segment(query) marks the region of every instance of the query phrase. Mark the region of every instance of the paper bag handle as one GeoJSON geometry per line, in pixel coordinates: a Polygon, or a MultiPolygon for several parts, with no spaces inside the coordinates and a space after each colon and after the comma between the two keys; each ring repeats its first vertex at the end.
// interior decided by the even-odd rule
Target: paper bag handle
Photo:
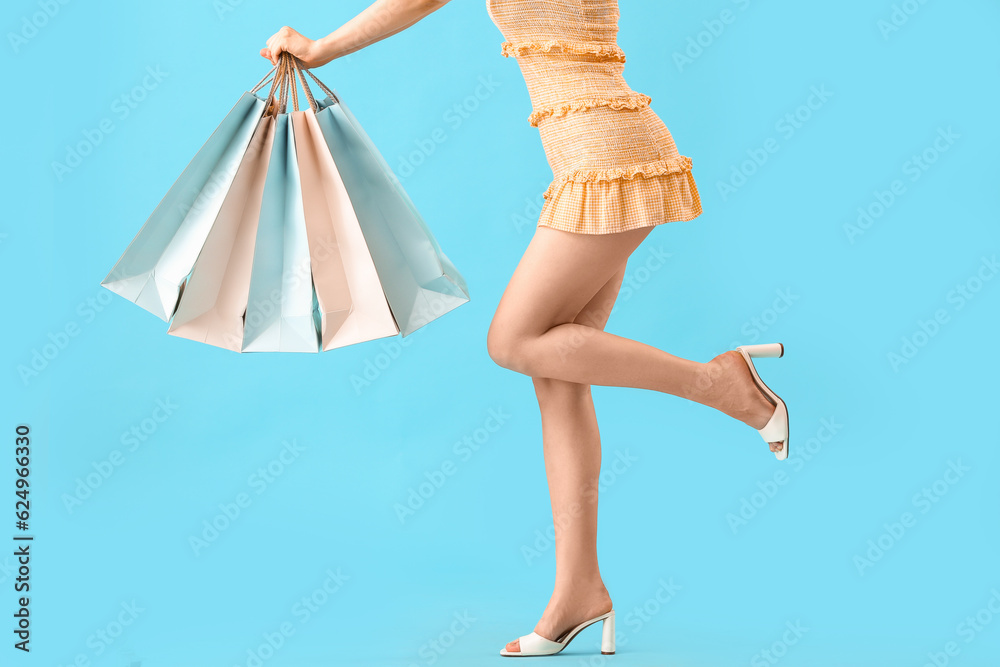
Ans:
{"type": "Polygon", "coordinates": [[[278,92],[280,97],[284,87],[283,85],[285,76],[286,61],[281,60],[251,89],[250,93],[255,93],[259,90],[270,80],[271,84],[268,94],[265,100],[265,114],[272,113],[281,102],[275,100],[275,93],[278,92]]]}
{"type": "Polygon", "coordinates": [[[254,87],[250,92],[255,93],[270,81],[271,85],[264,109],[284,114],[287,110],[287,99],[290,88],[295,112],[299,110],[296,75],[301,84],[313,112],[318,114],[319,108],[306,79],[305,74],[309,75],[325,94],[335,101],[339,101],[334,92],[313,74],[302,62],[299,58],[287,52],[282,52],[279,56],[279,61],[254,87]]]}

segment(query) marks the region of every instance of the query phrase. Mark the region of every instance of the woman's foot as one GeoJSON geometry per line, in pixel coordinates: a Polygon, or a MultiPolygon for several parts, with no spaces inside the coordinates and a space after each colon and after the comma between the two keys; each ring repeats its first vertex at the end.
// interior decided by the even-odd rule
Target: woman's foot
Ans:
{"type": "MultiPolygon", "coordinates": [[[[567,632],[586,620],[594,618],[612,610],[612,601],[603,583],[599,582],[597,586],[587,589],[577,586],[565,593],[554,593],[534,630],[539,635],[549,640],[556,641],[567,632]]],[[[520,652],[519,641],[515,640],[507,644],[506,650],[512,652],[520,652]]]]}
{"type": "MultiPolygon", "coordinates": [[[[739,352],[732,350],[719,355],[704,365],[698,388],[706,399],[702,402],[723,412],[758,430],[765,426],[777,407],[757,385],[745,360],[739,352]]],[[[772,442],[768,444],[772,452],[780,452],[783,447],[783,442],[772,442]]]]}

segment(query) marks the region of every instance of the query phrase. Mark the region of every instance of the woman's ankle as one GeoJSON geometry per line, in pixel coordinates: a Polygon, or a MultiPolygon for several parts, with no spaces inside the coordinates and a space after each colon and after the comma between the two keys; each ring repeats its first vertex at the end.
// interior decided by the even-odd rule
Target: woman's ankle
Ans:
{"type": "Polygon", "coordinates": [[[605,600],[610,601],[610,593],[599,576],[594,579],[578,579],[562,584],[558,581],[554,588],[551,599],[557,602],[562,600],[575,601],[582,599],[591,600],[605,600]]]}

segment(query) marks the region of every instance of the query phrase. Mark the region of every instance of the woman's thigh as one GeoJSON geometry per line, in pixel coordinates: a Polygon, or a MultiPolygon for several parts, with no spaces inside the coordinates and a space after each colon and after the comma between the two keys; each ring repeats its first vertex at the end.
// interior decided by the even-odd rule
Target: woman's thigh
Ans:
{"type": "Polygon", "coordinates": [[[490,326],[489,339],[539,335],[557,325],[575,321],[596,328],[603,328],[618,292],[628,258],[650,232],[652,227],[600,235],[578,234],[540,226],[535,233],[504,292],[490,326]]]}

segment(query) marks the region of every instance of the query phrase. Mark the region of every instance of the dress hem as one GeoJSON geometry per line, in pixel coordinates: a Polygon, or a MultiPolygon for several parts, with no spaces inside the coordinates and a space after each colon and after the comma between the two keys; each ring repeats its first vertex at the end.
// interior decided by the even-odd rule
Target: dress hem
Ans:
{"type": "Polygon", "coordinates": [[[626,177],[604,180],[576,180],[565,178],[558,182],[558,187],[544,205],[539,217],[538,225],[576,233],[593,234],[613,233],[674,222],[689,221],[699,216],[703,211],[697,187],[690,169],[651,174],[636,173],[626,177]]]}
{"type": "Polygon", "coordinates": [[[639,229],[655,227],[676,222],[686,222],[695,219],[701,215],[701,210],[690,216],[676,219],[662,220],[629,226],[623,226],[612,229],[591,230],[585,229],[577,229],[566,226],[560,226],[553,224],[544,223],[540,221],[536,224],[536,227],[546,227],[552,229],[591,236],[595,236],[627,232],[639,229]]]}

